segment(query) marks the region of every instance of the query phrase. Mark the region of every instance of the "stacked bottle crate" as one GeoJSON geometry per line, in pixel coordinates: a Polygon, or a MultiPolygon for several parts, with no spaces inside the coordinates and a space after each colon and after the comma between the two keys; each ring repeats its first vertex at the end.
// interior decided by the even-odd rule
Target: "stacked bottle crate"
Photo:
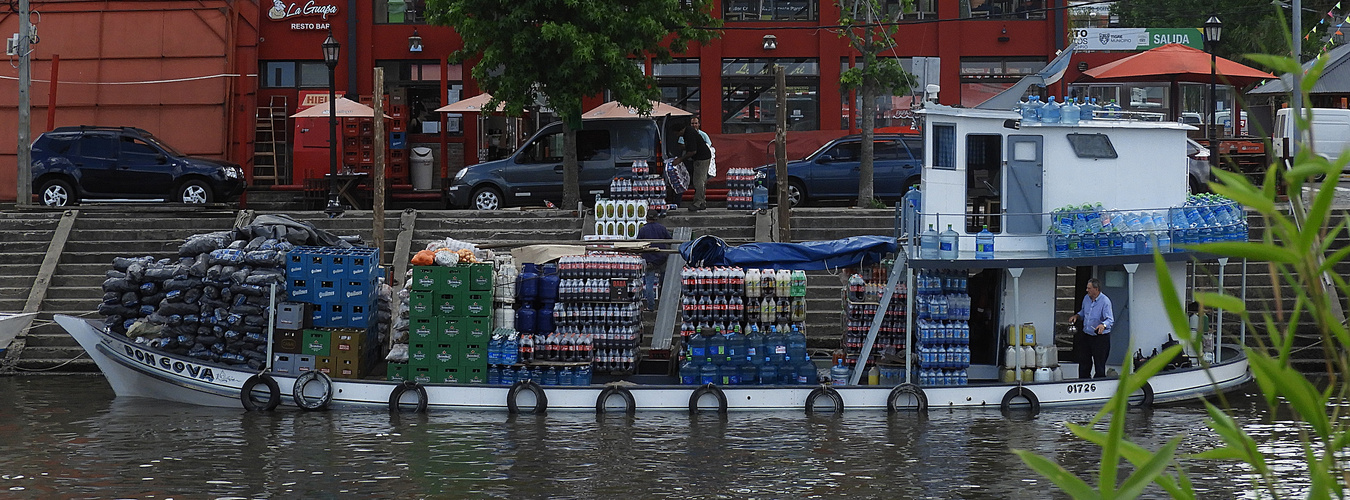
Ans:
{"type": "MultiPolygon", "coordinates": [[[[374,248],[360,247],[343,248],[302,246],[293,248],[286,256],[287,293],[291,302],[309,304],[304,310],[309,314],[299,335],[300,355],[313,357],[315,369],[337,378],[362,378],[379,356],[379,337],[374,330],[380,272],[378,251],[374,248]]],[[[274,341],[290,343],[289,336],[283,335],[274,341]]]]}
{"type": "MultiPolygon", "coordinates": [[[[492,297],[494,282],[492,263],[474,263],[451,266],[414,266],[411,280],[409,304],[409,346],[408,379],[423,383],[487,383],[488,345],[492,331],[492,297]]],[[[390,378],[394,379],[396,374],[391,372],[390,378]]]]}
{"type": "Polygon", "coordinates": [[[744,269],[737,267],[685,267],[681,275],[683,321],[680,328],[683,344],[680,372],[681,384],[748,385],[752,384],[773,385],[813,384],[818,380],[815,368],[808,355],[804,330],[806,279],[803,271],[744,269]]]}
{"type": "MultiPolygon", "coordinates": [[[[533,347],[533,359],[543,361],[590,363],[596,372],[616,374],[631,374],[636,372],[639,356],[641,318],[639,305],[643,265],[641,257],[624,254],[592,252],[585,255],[564,257],[558,264],[558,302],[551,312],[553,329],[550,333],[540,330],[533,347]]],[[[589,382],[589,369],[582,382],[589,382]]],[[[546,371],[544,381],[550,380],[546,371]]]]}
{"type": "MultiPolygon", "coordinates": [[[[844,321],[846,325],[843,346],[846,365],[851,369],[855,368],[869,329],[880,306],[880,300],[885,291],[893,261],[888,259],[876,264],[853,269],[849,279],[844,321]]],[[[868,358],[863,364],[864,369],[886,358],[896,358],[902,356],[905,348],[906,318],[905,314],[907,291],[905,281],[898,281],[868,358]]]]}
{"type": "Polygon", "coordinates": [[[408,107],[404,104],[393,104],[385,108],[391,119],[387,120],[389,137],[388,144],[388,154],[386,158],[386,179],[391,184],[406,184],[411,182],[409,167],[407,133],[406,127],[408,116],[408,107]]]}
{"type": "Polygon", "coordinates": [[[969,324],[970,299],[966,291],[967,276],[964,270],[925,270],[917,274],[915,304],[919,367],[918,379],[921,385],[966,385],[968,378],[967,370],[970,365],[969,324]]]}

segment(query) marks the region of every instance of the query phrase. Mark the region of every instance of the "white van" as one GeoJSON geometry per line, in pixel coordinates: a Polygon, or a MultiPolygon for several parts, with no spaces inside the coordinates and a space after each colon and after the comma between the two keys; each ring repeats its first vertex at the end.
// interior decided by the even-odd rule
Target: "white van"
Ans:
{"type": "MultiPolygon", "coordinates": [[[[1311,108],[1312,112],[1311,131],[1313,152],[1331,160],[1341,155],[1350,154],[1350,109],[1324,108],[1311,108]]],[[[1288,146],[1293,140],[1293,122],[1290,108],[1278,109],[1274,129],[1273,138],[1275,150],[1280,152],[1283,159],[1291,156],[1288,146]]]]}

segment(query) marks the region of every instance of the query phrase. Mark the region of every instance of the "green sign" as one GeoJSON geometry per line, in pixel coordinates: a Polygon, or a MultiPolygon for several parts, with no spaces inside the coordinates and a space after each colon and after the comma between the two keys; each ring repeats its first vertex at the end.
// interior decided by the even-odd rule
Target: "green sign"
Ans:
{"type": "Polygon", "coordinates": [[[1197,49],[1204,50],[1202,31],[1198,28],[1147,28],[1148,37],[1147,44],[1140,45],[1137,50],[1143,51],[1174,43],[1185,45],[1197,49]]]}

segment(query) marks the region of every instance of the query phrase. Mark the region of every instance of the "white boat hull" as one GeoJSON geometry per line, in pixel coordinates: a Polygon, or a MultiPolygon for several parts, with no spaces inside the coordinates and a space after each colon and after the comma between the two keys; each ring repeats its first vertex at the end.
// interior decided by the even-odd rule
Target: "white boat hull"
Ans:
{"type": "MultiPolygon", "coordinates": [[[[144,397],[207,406],[240,407],[240,390],[254,373],[223,367],[182,356],[168,355],[142,347],[116,335],[109,334],[89,320],[59,314],[54,319],[81,344],[98,365],[119,397],[144,397]]],[[[1210,368],[1214,383],[1200,368],[1162,372],[1150,380],[1155,402],[1178,401],[1228,390],[1251,380],[1246,358],[1236,358],[1210,368]]],[[[454,384],[425,384],[429,410],[508,410],[509,386],[454,384]]],[[[1022,388],[1034,394],[1042,407],[1084,406],[1101,405],[1113,395],[1119,382],[1115,378],[1021,384],[1022,388]]],[[[804,410],[815,386],[722,386],[729,410],[804,410]]],[[[922,387],[930,408],[949,407],[999,408],[1007,394],[1019,384],[985,383],[963,386],[922,387]]],[[[388,407],[391,394],[401,383],[388,381],[333,379],[331,406],[388,407]]],[[[689,410],[695,386],[675,385],[628,385],[637,410],[689,410]]],[[[549,411],[596,411],[598,397],[607,386],[551,386],[543,388],[549,411]]],[[[874,386],[835,386],[847,410],[886,410],[893,388],[874,386]]],[[[274,373],[283,405],[295,405],[291,395],[296,377],[274,373]]],[[[711,395],[700,398],[699,408],[714,408],[717,403],[711,395]]]]}
{"type": "Polygon", "coordinates": [[[12,342],[26,327],[30,325],[37,313],[0,313],[0,349],[7,349],[12,342]]]}

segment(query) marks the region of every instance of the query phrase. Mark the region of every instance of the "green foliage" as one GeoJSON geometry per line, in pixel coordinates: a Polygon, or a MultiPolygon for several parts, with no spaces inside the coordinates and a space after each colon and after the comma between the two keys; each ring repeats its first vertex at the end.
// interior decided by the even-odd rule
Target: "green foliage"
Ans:
{"type": "MultiPolygon", "coordinates": [[[[1289,53],[1288,35],[1290,10],[1286,7],[1277,7],[1269,0],[1122,0],[1112,5],[1112,13],[1120,15],[1120,26],[1147,28],[1201,28],[1210,14],[1217,14],[1223,22],[1222,38],[1215,51],[1221,57],[1235,59],[1242,54],[1255,53],[1289,53]]],[[[1339,0],[1303,0],[1304,16],[1302,24],[1304,30],[1311,30],[1339,0]]],[[[1304,41],[1301,33],[1297,38],[1302,42],[1304,54],[1315,54],[1323,41],[1316,36],[1304,41]]]]}
{"type": "MultiPolygon", "coordinates": [[[[1292,217],[1276,201],[1277,165],[1271,168],[1259,186],[1240,175],[1215,169],[1219,181],[1210,185],[1215,192],[1238,201],[1264,218],[1266,227],[1259,240],[1195,245],[1197,251],[1269,262],[1273,281],[1293,290],[1293,307],[1278,319],[1267,313],[1255,319],[1241,299],[1221,293],[1195,293],[1195,299],[1204,306],[1235,313],[1252,334],[1256,346],[1243,346],[1253,376],[1271,411],[1288,409],[1297,422],[1309,486],[1297,495],[1308,498],[1344,498],[1350,482],[1350,471],[1339,456],[1350,443],[1350,421],[1343,413],[1350,391],[1345,375],[1350,369],[1350,335],[1339,307],[1339,297],[1350,293],[1344,278],[1330,271],[1350,253],[1350,248],[1333,249],[1330,243],[1346,232],[1346,222],[1327,228],[1341,171],[1350,163],[1350,153],[1331,161],[1302,150],[1281,177],[1291,195],[1292,217]],[[1308,317],[1320,333],[1325,363],[1324,388],[1291,365],[1295,328],[1308,317]],[[1311,188],[1313,197],[1305,207],[1300,194],[1308,180],[1323,177],[1327,180],[1311,188]]],[[[1153,481],[1175,498],[1196,498],[1195,492],[1175,456],[1179,435],[1153,453],[1125,440],[1121,429],[1127,396],[1160,368],[1160,358],[1170,359],[1181,346],[1174,346],[1133,373],[1122,374],[1116,393],[1091,423],[1110,416],[1109,432],[1096,431],[1090,426],[1069,425],[1075,435],[1102,447],[1102,466],[1094,489],[1087,479],[1076,477],[1049,460],[1024,451],[1015,451],[1027,464],[1075,498],[1129,498],[1139,495],[1145,482],[1153,481]],[[1118,486],[1115,473],[1120,457],[1130,462],[1136,470],[1118,486]]],[[[1209,428],[1224,442],[1221,446],[1185,457],[1189,460],[1243,461],[1254,471],[1253,484],[1265,497],[1280,498],[1284,492],[1257,441],[1218,406],[1206,400],[1209,428]]],[[[1199,339],[1189,333],[1175,289],[1161,287],[1166,314],[1184,344],[1196,346],[1199,339]]],[[[1298,70],[1299,66],[1291,57],[1251,56],[1253,60],[1279,71],[1298,70]]],[[[1316,64],[1302,87],[1305,94],[1320,74],[1322,65],[1316,64]]],[[[1160,255],[1154,254],[1160,283],[1170,281],[1160,255]]],[[[1299,120],[1306,124],[1311,113],[1305,113],[1299,120]]]]}
{"type": "Polygon", "coordinates": [[[581,127],[582,99],[608,90],[621,104],[643,111],[651,110],[651,101],[660,97],[654,78],[644,74],[642,65],[649,54],[658,62],[670,61],[672,53],[684,52],[689,43],[707,43],[721,23],[711,15],[711,0],[526,0],[505,2],[498,0],[427,0],[427,18],[430,23],[454,28],[463,41],[463,48],[451,55],[452,61],[473,63],[472,75],[482,89],[494,96],[488,106],[504,103],[507,114],[519,115],[544,100],[568,125],[565,139],[564,188],[563,208],[575,207],[578,200],[575,131],[581,127]]]}

